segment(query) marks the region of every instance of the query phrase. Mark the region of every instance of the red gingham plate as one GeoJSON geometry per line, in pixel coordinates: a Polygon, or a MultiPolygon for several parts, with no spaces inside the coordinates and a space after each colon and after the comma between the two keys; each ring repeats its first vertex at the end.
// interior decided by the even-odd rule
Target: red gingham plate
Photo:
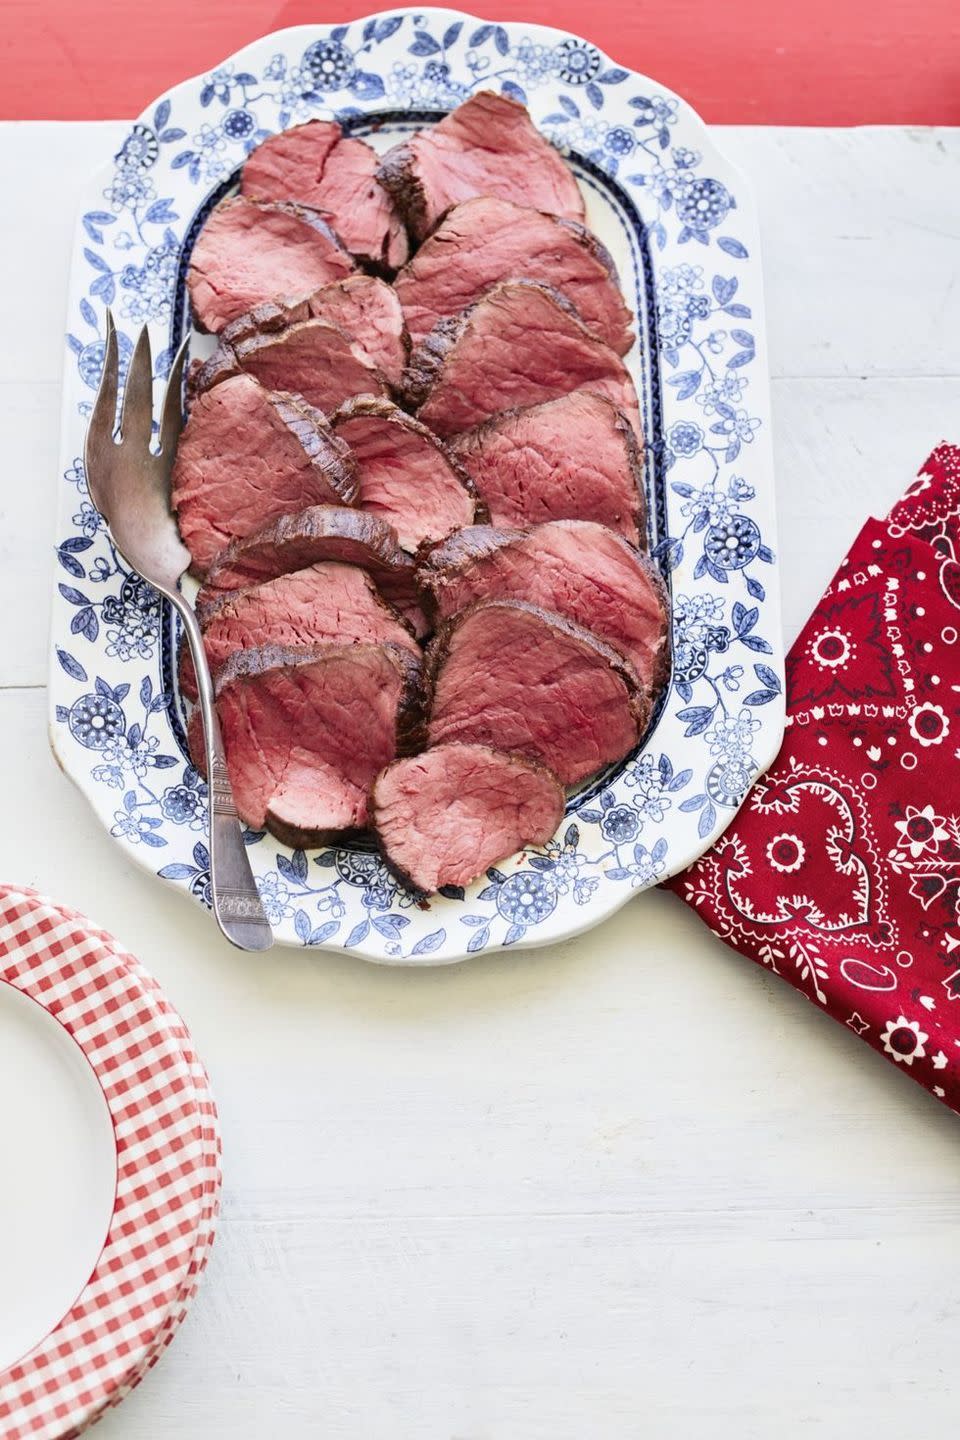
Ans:
{"type": "MultiPolygon", "coordinates": [[[[180,1293],[167,1318],[158,1331],[153,1345],[143,1360],[115,1390],[103,1406],[104,1410],[120,1403],[145,1377],[162,1356],[183,1320],[196,1293],[214,1241],[221,1185],[220,1159],[221,1148],[216,1107],[205,1069],[193,1050],[192,1041],[181,1019],[172,1008],[155,981],[132,957],[127,957],[147,988],[154,990],[159,1006],[179,1029],[180,1043],[194,1077],[202,1114],[206,1173],[204,1214],[194,1253],[180,1293]]],[[[69,1440],[80,1434],[80,1430],[74,1430],[62,1440],[69,1440]]],[[[98,1415],[87,1421],[89,1425],[98,1415]]]]}
{"type": "MultiPolygon", "coordinates": [[[[192,1039],[181,1018],[173,1008],[156,981],[133,956],[126,954],[125,958],[129,967],[138,977],[172,1027],[193,1076],[199,1098],[205,1158],[204,1205],[201,1225],[198,1231],[195,1250],[181,1288],[166,1318],[159,1328],[153,1343],[142,1359],[105,1399],[101,1407],[90,1413],[82,1425],[67,1432],[60,1440],[72,1440],[101,1416],[104,1411],[117,1405],[141,1382],[161,1357],[173,1339],[195,1296],[214,1242],[221,1187],[221,1144],[216,1107],[205,1068],[193,1048],[192,1039]]],[[[61,912],[89,927],[90,922],[77,912],[61,907],[61,912]]],[[[103,931],[91,931],[107,945],[116,943],[103,931]]]]}
{"type": "Polygon", "coordinates": [[[107,1238],[90,1279],[69,1313],[27,1355],[0,1374],[0,1431],[6,1440],[56,1440],[78,1433],[137,1383],[171,1338],[192,1294],[210,1246],[219,1186],[216,1114],[203,1073],[181,1021],[133,957],[74,912],[58,908],[28,892],[0,886],[0,978],[37,1002],[66,1029],[83,1051],[100,1083],[113,1124],[117,1156],[117,1193],[107,1238]]]}
{"type": "Polygon", "coordinates": [[[219,1206],[220,1173],[219,1166],[220,1151],[214,1101],[207,1097],[208,1121],[205,1131],[206,1160],[208,1175],[203,1222],[198,1232],[196,1246],[181,1289],[167,1317],[158,1330],[153,1343],[141,1361],[111,1393],[97,1412],[89,1416],[83,1426],[70,1430],[61,1440],[74,1440],[106,1410],[119,1404],[136,1388],[162,1356],[183,1320],[198,1289],[200,1277],[208,1261],[215,1234],[215,1224],[219,1206]]]}

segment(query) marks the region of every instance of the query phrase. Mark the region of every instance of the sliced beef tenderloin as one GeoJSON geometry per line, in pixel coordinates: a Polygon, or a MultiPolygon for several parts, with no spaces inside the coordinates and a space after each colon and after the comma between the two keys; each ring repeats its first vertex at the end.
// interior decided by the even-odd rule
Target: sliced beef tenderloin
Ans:
{"type": "Polygon", "coordinates": [[[392,386],[399,388],[410,351],[410,341],[399,300],[393,287],[377,277],[359,273],[324,286],[302,299],[279,299],[265,302],[231,322],[220,334],[221,344],[232,346],[257,335],[273,334],[295,324],[312,318],[321,320],[342,332],[358,356],[383,374],[392,386]]]}
{"type": "Polygon", "coordinates": [[[430,598],[437,619],[445,621],[477,600],[522,599],[564,616],[584,626],[630,661],[645,690],[652,696],[666,680],[669,658],[668,602],[664,585],[651,561],[606,526],[584,521],[557,521],[539,526],[527,532],[486,526],[467,527],[431,549],[419,562],[417,581],[430,598]]]}
{"type": "Polygon", "coordinates": [[[549,766],[568,787],[623,757],[636,745],[649,717],[649,701],[631,664],[579,624],[520,600],[479,601],[439,628],[429,648],[427,662],[432,701],[428,731],[429,743],[470,742],[514,752],[549,766]]]}
{"type": "MultiPolygon", "coordinates": [[[[294,648],[271,646],[235,652],[221,669],[216,686],[216,700],[235,803],[242,821],[253,829],[267,828],[284,843],[306,849],[367,826],[368,795],[376,775],[398,755],[417,744],[419,737],[421,663],[408,649],[388,644],[294,648]]],[[[202,734],[198,710],[189,732],[194,764],[203,769],[202,734]]]]}
{"type": "Polygon", "coordinates": [[[307,294],[322,285],[343,278],[354,269],[354,263],[321,215],[297,204],[256,202],[237,195],[217,204],[203,226],[193,250],[186,280],[195,323],[199,329],[215,332],[256,305],[275,296],[307,294]]]}
{"type": "MultiPolygon", "coordinates": [[[[420,653],[411,629],[382,597],[368,574],[353,565],[324,561],[241,591],[225,592],[216,601],[204,605],[201,618],[206,656],[213,676],[235,651],[269,645],[300,647],[321,643],[345,644],[390,642],[420,653]]],[[[197,699],[196,677],[189,649],[183,644],[180,659],[180,689],[189,700],[197,699]]]]}
{"type": "Polygon", "coordinates": [[[310,315],[337,327],[358,347],[369,363],[383,374],[391,386],[399,389],[410,351],[410,339],[398,297],[393,287],[372,275],[356,275],[318,290],[307,300],[310,315]]]}
{"type": "Polygon", "coordinates": [[[409,243],[405,225],[396,210],[391,196],[378,180],[380,158],[370,145],[358,138],[343,138],[335,148],[325,168],[320,209],[330,215],[332,225],[349,250],[364,262],[391,274],[406,261],[409,253],[409,243]]]}
{"type": "Polygon", "coordinates": [[[501,411],[534,404],[584,388],[601,393],[624,411],[639,436],[641,429],[638,401],[630,374],[619,355],[587,330],[569,301],[557,291],[533,282],[520,280],[501,283],[457,316],[441,320],[427,338],[413,350],[405,384],[408,402],[422,420],[444,438],[472,428],[501,411]]]}
{"type": "Polygon", "coordinates": [[[444,445],[428,428],[385,399],[365,396],[348,401],[330,419],[335,432],[349,447],[358,476],[358,507],[382,518],[396,530],[402,547],[413,552],[424,542],[439,540],[459,527],[472,525],[477,510],[472,486],[461,467],[452,460],[444,445]]]}
{"type": "Polygon", "coordinates": [[[414,559],[402,549],[394,528],[375,515],[341,507],[318,505],[294,514],[287,514],[248,537],[229,546],[211,569],[197,601],[197,612],[202,624],[223,593],[243,589],[322,562],[335,561],[357,566],[368,573],[384,597],[412,624],[418,637],[428,633],[415,584],[414,559]]]}
{"type": "Polygon", "coordinates": [[[378,155],[364,140],[344,137],[337,122],[314,119],[268,138],[250,154],[241,171],[241,192],[253,200],[294,200],[323,214],[347,249],[361,261],[392,270],[403,264],[408,254],[407,235],[390,196],[377,180],[378,155]]]}
{"type": "Polygon", "coordinates": [[[642,451],[632,426],[622,411],[598,393],[584,389],[532,406],[502,413],[450,441],[451,450],[467,470],[494,523],[521,528],[558,519],[590,519],[611,527],[634,545],[647,546],[642,451]]]}
{"type": "Polygon", "coordinates": [[[241,192],[254,200],[292,200],[322,211],[322,206],[316,204],[324,170],[330,155],[342,137],[342,127],[335,121],[315,119],[272,135],[251,151],[241,170],[241,192]]]}
{"type": "Polygon", "coordinates": [[[512,279],[538,280],[551,286],[570,298],[588,329],[621,355],[631,348],[633,316],[624,303],[612,258],[596,237],[581,224],[488,195],[464,202],[449,211],[394,282],[414,343],[422,341],[440,319],[457,313],[502,281],[512,279]]]}
{"type": "Polygon", "coordinates": [[[337,328],[319,319],[309,319],[276,331],[257,331],[231,345],[221,345],[192,381],[193,394],[214,387],[230,376],[240,372],[250,374],[269,388],[295,392],[323,412],[329,413],[351,396],[362,394],[388,395],[389,387],[383,374],[371,365],[359,346],[350,340],[337,328]]]}
{"type": "Polygon", "coordinates": [[[246,374],[232,377],[197,397],[179,442],[172,477],[172,500],[182,537],[191,554],[193,573],[203,576],[220,553],[235,539],[249,536],[284,513],[320,503],[353,504],[359,487],[346,443],[332,433],[322,414],[295,395],[270,391],[246,374]]]}
{"type": "Polygon", "coordinates": [[[378,178],[392,196],[415,238],[421,241],[448,208],[474,196],[490,194],[581,222],[584,217],[584,201],[571,171],[554,147],[537,132],[524,106],[492,91],[479,91],[431,128],[422,130],[383,156],[378,178]]]}
{"type": "Polygon", "coordinates": [[[386,861],[408,888],[425,895],[449,885],[466,886],[493,865],[527,845],[544,844],[556,831],[564,815],[564,791],[554,772],[539,764],[483,745],[450,743],[436,746],[421,754],[395,762],[380,774],[373,788],[370,812],[386,861]]]}

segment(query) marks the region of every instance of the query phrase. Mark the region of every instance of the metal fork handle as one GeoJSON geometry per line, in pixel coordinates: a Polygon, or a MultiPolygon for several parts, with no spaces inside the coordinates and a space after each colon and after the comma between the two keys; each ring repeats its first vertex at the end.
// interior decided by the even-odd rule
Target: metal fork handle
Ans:
{"type": "Polygon", "coordinates": [[[254,879],[230,785],[222,736],[214,701],[214,692],[200,629],[193,608],[178,594],[171,597],[184,626],[195,670],[204,729],[209,795],[209,842],[211,889],[214,914],[220,930],[231,943],[244,950],[257,951],[269,949],[274,940],[254,879]]]}

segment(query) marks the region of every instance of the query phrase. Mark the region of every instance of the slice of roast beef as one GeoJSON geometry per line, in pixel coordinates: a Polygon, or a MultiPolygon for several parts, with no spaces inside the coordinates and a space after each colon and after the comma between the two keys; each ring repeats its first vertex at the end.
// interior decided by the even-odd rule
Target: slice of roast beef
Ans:
{"type": "Polygon", "coordinates": [[[337,327],[358,347],[369,363],[383,374],[391,386],[399,389],[410,351],[410,339],[398,297],[392,286],[373,276],[359,274],[316,291],[308,300],[309,314],[337,327]]]}
{"type": "Polygon", "coordinates": [[[259,334],[271,334],[308,319],[319,319],[341,331],[359,357],[383,373],[392,386],[399,388],[410,351],[410,341],[399,300],[393,287],[377,277],[359,273],[320,288],[305,298],[267,301],[234,320],[220,333],[221,344],[233,345],[259,334]]]}
{"type": "Polygon", "coordinates": [[[551,767],[565,785],[572,785],[626,755],[636,745],[649,717],[649,701],[630,663],[580,625],[522,600],[479,601],[439,628],[429,648],[427,662],[432,701],[428,731],[429,743],[472,742],[520,754],[551,767]]]}
{"type": "Polygon", "coordinates": [[[415,584],[414,559],[403,550],[392,527],[375,515],[341,507],[318,505],[295,514],[287,514],[247,538],[230,545],[211,569],[196,602],[201,624],[222,593],[243,589],[327,560],[356,565],[368,573],[382,594],[413,626],[418,637],[428,633],[415,584]]]}
{"type": "Polygon", "coordinates": [[[172,475],[172,500],[182,538],[191,552],[193,573],[202,576],[231,540],[249,536],[284,513],[320,503],[353,504],[359,488],[347,445],[331,431],[322,414],[295,395],[270,391],[244,373],[230,378],[196,398],[180,439],[172,475]]]}
{"type": "Polygon", "coordinates": [[[540,764],[480,744],[441,744],[411,758],[398,760],[380,774],[373,788],[370,810],[386,861],[409,889],[426,895],[444,886],[466,886],[493,865],[527,845],[544,844],[556,831],[564,815],[564,791],[555,774],[540,764]]]}
{"type": "Polygon", "coordinates": [[[441,539],[455,529],[473,524],[476,508],[472,487],[462,468],[453,461],[440,440],[429,429],[384,398],[364,396],[346,402],[330,419],[335,432],[349,447],[358,474],[358,507],[378,516],[394,527],[403,548],[413,551],[423,542],[441,539]]]}
{"type": "Polygon", "coordinates": [[[354,262],[322,217],[310,209],[291,203],[260,203],[235,195],[218,204],[205,222],[193,249],[186,283],[197,328],[218,333],[227,323],[256,305],[275,296],[307,294],[322,285],[342,278],[354,270],[354,262]]]}
{"type": "Polygon", "coordinates": [[[557,519],[593,519],[617,531],[633,544],[647,547],[642,451],[627,416],[603,396],[585,389],[533,406],[502,413],[450,441],[452,451],[470,475],[495,524],[522,528],[557,519]]]}
{"type": "Polygon", "coordinates": [[[319,319],[309,319],[276,331],[257,331],[231,345],[221,345],[192,381],[193,394],[214,387],[231,375],[242,372],[252,375],[268,388],[295,392],[327,415],[350,397],[359,394],[389,395],[389,387],[383,374],[369,363],[359,346],[350,341],[339,329],[319,319]]]}
{"type": "MultiPolygon", "coordinates": [[[[318,644],[394,643],[420,653],[411,629],[379,593],[368,573],[354,566],[331,561],[322,562],[241,591],[225,592],[217,600],[204,606],[201,619],[205,651],[213,676],[235,651],[272,644],[298,648],[318,644]]],[[[189,649],[183,644],[180,657],[180,690],[190,701],[197,699],[196,677],[189,649]]]]}
{"type": "Polygon", "coordinates": [[[378,155],[363,139],[344,138],[337,122],[314,119],[270,137],[252,152],[241,169],[241,192],[252,199],[296,201],[323,214],[347,249],[361,261],[392,270],[403,264],[408,252],[407,236],[389,195],[377,179],[378,155]]]}
{"type": "MultiPolygon", "coordinates": [[[[320,646],[296,649],[273,646],[235,652],[219,671],[216,700],[234,798],[240,818],[252,829],[269,828],[283,843],[306,849],[367,825],[369,790],[379,771],[419,740],[421,663],[407,648],[388,645],[320,646]]],[[[201,726],[197,717],[190,727],[191,752],[198,769],[203,769],[201,726]]]]}
{"type": "Polygon", "coordinates": [[[433,127],[419,131],[383,156],[378,174],[417,240],[422,240],[447,208],[478,195],[493,195],[581,222],[584,217],[584,202],[572,173],[556,150],[535,130],[525,106],[491,91],[479,91],[433,127]]]}
{"type": "Polygon", "coordinates": [[[573,303],[588,329],[622,356],[633,344],[632,315],[624,303],[612,258],[596,237],[581,224],[488,195],[469,200],[451,209],[396,278],[395,284],[414,343],[422,341],[440,319],[458,313],[500,282],[516,278],[540,281],[563,293],[573,303]]]}
{"type": "Polygon", "coordinates": [[[500,411],[535,404],[585,387],[604,395],[625,412],[638,434],[642,431],[634,384],[620,356],[586,329],[570,302],[558,292],[537,283],[519,280],[500,284],[457,316],[441,320],[427,338],[413,351],[405,382],[408,404],[442,437],[472,428],[500,411]]]}
{"type": "Polygon", "coordinates": [[[522,599],[576,621],[629,660],[647,693],[655,694],[666,680],[669,658],[668,604],[664,585],[651,561],[614,532],[594,522],[561,521],[544,524],[526,532],[485,526],[465,528],[431,549],[419,562],[418,582],[431,598],[437,619],[445,621],[477,600],[522,599]]]}

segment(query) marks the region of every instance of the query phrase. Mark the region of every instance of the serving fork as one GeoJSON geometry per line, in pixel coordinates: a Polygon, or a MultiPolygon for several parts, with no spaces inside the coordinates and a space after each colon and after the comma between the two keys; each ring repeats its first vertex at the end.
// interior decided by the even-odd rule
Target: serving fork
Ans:
{"type": "Polygon", "coordinates": [[[252,873],[230,785],[211,677],[196,614],[179,587],[191,558],[178,533],[170,498],[171,473],[183,420],[181,390],[187,343],[182,344],[171,369],[162,406],[158,452],[151,448],[153,428],[153,379],[151,349],[147,327],[142,328],[127,371],[118,437],[116,415],[119,384],[118,341],[112,314],[108,309],[103,373],[85,438],[85,472],[91,498],[107,524],[115,546],[126,562],[171,603],[181,620],[195,668],[205,740],[209,797],[209,841],[211,892],[215,918],[226,939],[244,950],[265,950],[274,941],[252,873]]]}

